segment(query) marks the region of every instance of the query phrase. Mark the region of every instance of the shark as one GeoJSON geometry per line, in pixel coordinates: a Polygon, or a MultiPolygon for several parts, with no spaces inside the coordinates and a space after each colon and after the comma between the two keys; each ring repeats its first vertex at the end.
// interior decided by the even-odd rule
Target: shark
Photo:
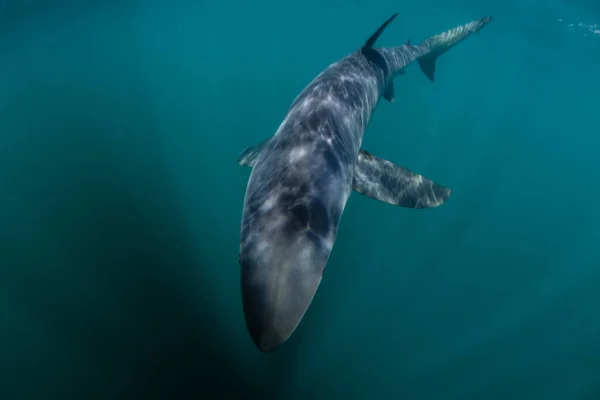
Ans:
{"type": "Polygon", "coordinates": [[[352,191],[385,203],[408,208],[434,208],[444,203],[452,193],[450,189],[392,162],[375,156],[361,148],[365,130],[381,98],[393,103],[395,98],[394,79],[403,74],[408,66],[416,61],[424,75],[433,82],[438,58],[448,50],[488,24],[493,17],[480,18],[431,37],[413,46],[410,39],[398,47],[375,47],[376,40],[399,13],[394,13],[354,52],[328,66],[309,83],[295,98],[274,135],[253,146],[247,147],[238,155],[238,164],[251,168],[244,199],[241,226],[239,261],[241,272],[241,293],[245,323],[252,341],[261,352],[271,352],[288,340],[306,313],[319,287],[334,244],[343,212],[352,191]]]}

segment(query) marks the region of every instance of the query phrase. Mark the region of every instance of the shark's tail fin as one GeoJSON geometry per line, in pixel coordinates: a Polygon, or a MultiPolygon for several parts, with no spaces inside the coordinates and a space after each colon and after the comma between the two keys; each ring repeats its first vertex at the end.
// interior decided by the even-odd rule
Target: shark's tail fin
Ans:
{"type": "Polygon", "coordinates": [[[418,46],[425,50],[425,54],[418,59],[418,63],[422,71],[429,80],[434,81],[436,59],[449,49],[472,34],[477,33],[492,20],[492,17],[484,17],[470,22],[445,32],[436,35],[424,41],[418,46]]]}

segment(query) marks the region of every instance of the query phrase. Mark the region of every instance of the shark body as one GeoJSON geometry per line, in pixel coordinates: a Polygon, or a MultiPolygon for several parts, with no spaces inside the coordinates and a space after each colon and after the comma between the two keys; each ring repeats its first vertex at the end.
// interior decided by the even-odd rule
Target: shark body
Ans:
{"type": "Polygon", "coordinates": [[[439,206],[450,196],[451,190],[389,161],[373,156],[361,148],[364,132],[381,98],[392,102],[395,98],[393,79],[404,72],[406,67],[416,60],[426,77],[433,82],[436,62],[440,55],[473,33],[478,32],[491,21],[491,17],[482,18],[434,36],[415,46],[408,41],[399,47],[374,48],[376,40],[395,17],[396,13],[381,25],[360,49],[327,67],[296,97],[274,136],[253,147],[246,148],[239,156],[238,163],[252,168],[244,200],[240,244],[241,289],[245,319],[250,336],[260,351],[270,352],[288,339],[304,316],[320,284],[326,264],[335,241],[341,217],[347,201],[353,190],[367,196],[387,203],[410,208],[430,208],[439,206]]]}

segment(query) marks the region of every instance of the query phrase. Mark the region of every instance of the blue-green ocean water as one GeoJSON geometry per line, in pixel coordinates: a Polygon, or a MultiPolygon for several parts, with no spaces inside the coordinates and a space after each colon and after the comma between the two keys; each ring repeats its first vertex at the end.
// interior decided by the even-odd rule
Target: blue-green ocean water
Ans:
{"type": "Polygon", "coordinates": [[[41,1],[0,5],[0,387],[0,399],[326,399],[600,399],[600,266],[599,233],[600,39],[593,25],[600,23],[600,7],[592,0],[541,0],[303,1],[299,2],[243,1],[52,2],[41,1]],[[235,163],[240,150],[273,135],[296,94],[328,64],[355,50],[394,11],[401,13],[377,43],[391,46],[422,39],[488,14],[495,18],[489,26],[441,57],[433,85],[413,66],[396,81],[396,103],[381,102],[366,133],[363,148],[454,189],[445,205],[431,210],[400,209],[353,193],[349,200],[323,282],[306,317],[288,342],[270,355],[258,352],[247,333],[241,307],[238,258],[241,211],[249,170],[235,163]]]}

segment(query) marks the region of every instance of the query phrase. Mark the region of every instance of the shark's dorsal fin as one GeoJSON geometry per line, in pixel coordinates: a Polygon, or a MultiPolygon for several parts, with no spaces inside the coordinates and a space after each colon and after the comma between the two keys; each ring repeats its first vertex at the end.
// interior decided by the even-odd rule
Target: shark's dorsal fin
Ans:
{"type": "Polygon", "coordinates": [[[371,49],[379,37],[385,29],[392,21],[398,14],[398,12],[396,12],[379,27],[369,38],[365,43],[362,48],[363,49],[371,49]]]}

